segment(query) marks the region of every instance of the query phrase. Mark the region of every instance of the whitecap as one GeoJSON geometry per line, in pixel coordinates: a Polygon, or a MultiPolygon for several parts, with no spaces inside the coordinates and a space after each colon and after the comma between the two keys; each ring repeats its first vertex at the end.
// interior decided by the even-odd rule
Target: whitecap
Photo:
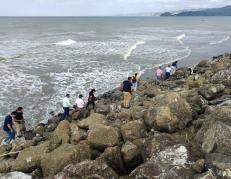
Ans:
{"type": "Polygon", "coordinates": [[[230,39],[230,36],[225,36],[227,37],[220,39],[222,40],[210,42],[209,44],[211,45],[215,45],[220,44],[230,39]]]}
{"type": "Polygon", "coordinates": [[[71,39],[67,39],[69,40],[66,40],[55,43],[53,44],[60,46],[69,46],[77,43],[77,42],[71,39]]]}
{"type": "Polygon", "coordinates": [[[131,55],[133,51],[137,48],[137,46],[144,44],[146,43],[144,41],[140,41],[136,43],[129,48],[127,52],[124,56],[124,60],[128,60],[128,59],[131,55]]]}

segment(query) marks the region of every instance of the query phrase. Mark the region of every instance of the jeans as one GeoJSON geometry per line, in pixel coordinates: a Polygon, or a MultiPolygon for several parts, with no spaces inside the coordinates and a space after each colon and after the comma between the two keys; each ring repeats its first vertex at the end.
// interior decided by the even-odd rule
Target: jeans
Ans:
{"type": "Polygon", "coordinates": [[[134,83],[132,83],[132,87],[135,92],[137,90],[138,82],[134,83]]]}
{"type": "Polygon", "coordinates": [[[69,107],[63,107],[64,111],[63,118],[64,116],[64,119],[69,116],[69,107]]]}
{"type": "Polygon", "coordinates": [[[170,72],[166,72],[165,75],[165,76],[167,80],[170,76],[171,75],[170,72]]]}
{"type": "Polygon", "coordinates": [[[4,142],[9,144],[11,140],[14,140],[15,138],[15,133],[14,129],[13,132],[9,131],[6,131],[4,130],[7,134],[8,135],[6,139],[5,138],[4,142]]]}

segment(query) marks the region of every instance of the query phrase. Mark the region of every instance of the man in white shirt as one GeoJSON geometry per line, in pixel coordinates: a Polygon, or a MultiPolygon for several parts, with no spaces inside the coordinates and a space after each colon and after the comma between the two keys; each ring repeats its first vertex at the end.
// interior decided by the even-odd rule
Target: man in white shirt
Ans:
{"type": "Polygon", "coordinates": [[[85,107],[85,103],[82,98],[83,96],[81,93],[78,98],[77,97],[75,104],[76,102],[76,105],[79,110],[83,109],[85,107]]]}
{"type": "Polygon", "coordinates": [[[70,98],[70,94],[66,94],[66,96],[63,100],[63,104],[64,114],[63,113],[64,119],[69,116],[69,111],[71,106],[69,98],[70,98]]]}
{"type": "Polygon", "coordinates": [[[167,80],[169,78],[171,74],[171,70],[172,70],[170,66],[169,64],[165,69],[165,76],[167,80]]]}

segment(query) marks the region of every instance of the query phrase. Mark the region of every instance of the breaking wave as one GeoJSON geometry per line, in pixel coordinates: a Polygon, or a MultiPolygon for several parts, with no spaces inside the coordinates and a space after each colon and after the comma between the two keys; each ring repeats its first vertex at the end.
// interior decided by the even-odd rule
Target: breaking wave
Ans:
{"type": "Polygon", "coordinates": [[[55,43],[53,44],[60,46],[69,46],[77,43],[77,42],[71,39],[67,39],[69,40],[66,40],[55,43]]]}
{"type": "Polygon", "coordinates": [[[210,42],[209,44],[211,45],[215,45],[220,44],[230,39],[230,36],[225,36],[227,37],[220,39],[222,40],[210,42]]]}
{"type": "Polygon", "coordinates": [[[140,41],[136,43],[128,49],[127,53],[124,55],[124,60],[128,60],[128,59],[131,55],[133,51],[137,48],[137,46],[144,44],[146,43],[144,41],[140,41]]]}

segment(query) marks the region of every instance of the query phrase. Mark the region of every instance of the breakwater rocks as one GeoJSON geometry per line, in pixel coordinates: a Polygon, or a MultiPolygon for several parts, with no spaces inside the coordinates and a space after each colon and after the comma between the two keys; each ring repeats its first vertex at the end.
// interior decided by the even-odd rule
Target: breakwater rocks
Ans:
{"type": "Polygon", "coordinates": [[[179,178],[193,178],[197,179],[218,178],[231,178],[231,54],[226,54],[210,61],[206,60],[195,66],[193,74],[188,68],[179,68],[169,80],[164,81],[158,86],[152,81],[140,81],[138,91],[134,93],[130,109],[121,108],[122,92],[115,90],[108,92],[99,97],[96,112],[86,112],[80,117],[77,112],[72,111],[70,120],[59,121],[59,116],[52,117],[46,126],[37,126],[23,137],[15,141],[15,145],[0,146],[0,173],[7,173],[6,176],[14,175],[21,171],[20,176],[39,178],[120,178],[124,179],[135,178],[179,178]]]}

